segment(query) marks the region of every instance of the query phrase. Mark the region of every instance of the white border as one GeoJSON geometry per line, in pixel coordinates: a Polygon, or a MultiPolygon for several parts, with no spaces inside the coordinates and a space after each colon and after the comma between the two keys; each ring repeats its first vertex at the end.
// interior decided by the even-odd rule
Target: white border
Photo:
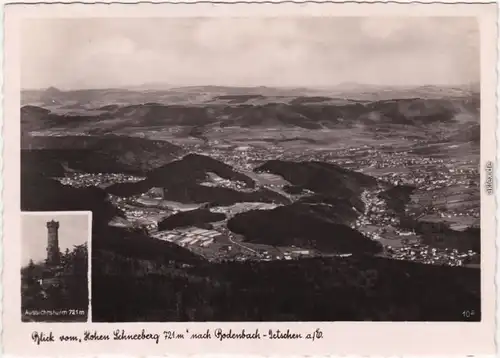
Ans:
{"type": "MultiPolygon", "coordinates": [[[[482,277],[483,323],[386,323],[364,322],[312,323],[293,323],[299,330],[331,325],[324,341],[311,344],[305,342],[235,341],[221,344],[217,341],[189,343],[172,341],[157,346],[149,343],[133,342],[109,344],[99,343],[76,347],[70,344],[46,345],[33,349],[26,330],[20,328],[12,312],[17,298],[8,287],[15,287],[18,280],[7,260],[4,266],[4,323],[4,345],[6,353],[31,355],[123,353],[143,356],[149,354],[174,354],[187,355],[203,353],[282,355],[345,355],[354,354],[361,355],[444,354],[455,355],[478,354],[492,354],[494,350],[494,301],[493,268],[496,257],[494,245],[495,205],[493,198],[481,193],[482,263],[482,277]]],[[[19,140],[19,63],[18,58],[19,32],[16,28],[21,17],[140,17],[211,16],[340,16],[403,16],[479,16],[481,27],[481,89],[482,93],[481,118],[481,184],[484,179],[484,166],[487,160],[495,161],[495,94],[496,74],[494,66],[496,62],[496,7],[492,5],[394,4],[294,4],[288,3],[279,5],[261,4],[213,5],[205,3],[193,5],[144,4],[136,5],[64,5],[10,6],[6,7],[5,46],[5,118],[9,118],[4,124],[4,154],[4,222],[8,224],[4,230],[4,237],[19,237],[15,223],[19,221],[19,140]]],[[[269,323],[218,323],[92,324],[92,328],[104,330],[120,327],[135,330],[145,327],[156,330],[204,327],[230,327],[234,329],[259,326],[266,330],[283,324],[269,323]]],[[[3,241],[6,257],[15,252],[15,239],[7,239],[3,241]]],[[[80,328],[75,324],[64,328],[64,332],[89,328],[84,323],[80,328]]]]}

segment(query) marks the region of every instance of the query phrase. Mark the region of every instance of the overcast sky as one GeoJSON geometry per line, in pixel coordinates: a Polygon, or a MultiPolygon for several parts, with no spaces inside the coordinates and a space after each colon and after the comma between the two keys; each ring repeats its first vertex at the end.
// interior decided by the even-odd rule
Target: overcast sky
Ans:
{"type": "Polygon", "coordinates": [[[53,215],[45,214],[22,214],[22,265],[26,266],[31,258],[34,262],[44,261],[47,257],[48,233],[46,223],[52,220],[59,221],[60,226],[58,234],[60,252],[64,253],[67,248],[71,251],[75,245],[80,245],[88,241],[89,231],[89,218],[87,214],[58,215],[53,215]]]}
{"type": "Polygon", "coordinates": [[[298,86],[330,86],[345,82],[352,82],[387,85],[461,84],[479,81],[479,34],[475,18],[375,18],[325,18],[226,19],[181,18],[173,19],[124,19],[38,19],[26,20],[23,26],[21,64],[22,88],[42,88],[53,86],[63,89],[121,87],[157,82],[175,85],[298,86]]]}

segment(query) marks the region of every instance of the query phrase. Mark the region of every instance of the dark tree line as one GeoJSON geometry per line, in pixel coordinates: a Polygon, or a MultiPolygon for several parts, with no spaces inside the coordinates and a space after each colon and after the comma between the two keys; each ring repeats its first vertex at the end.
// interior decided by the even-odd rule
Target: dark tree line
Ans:
{"type": "MultiPolygon", "coordinates": [[[[114,254],[94,251],[93,267],[100,267],[99,271],[93,271],[93,320],[102,322],[147,321],[372,321],[459,321],[464,319],[461,314],[464,306],[471,307],[480,313],[480,271],[475,269],[426,265],[360,255],[347,258],[318,258],[287,261],[253,262],[194,263],[188,266],[178,265],[167,262],[156,262],[157,266],[114,254]]],[[[479,314],[473,319],[481,319],[479,314]]]]}

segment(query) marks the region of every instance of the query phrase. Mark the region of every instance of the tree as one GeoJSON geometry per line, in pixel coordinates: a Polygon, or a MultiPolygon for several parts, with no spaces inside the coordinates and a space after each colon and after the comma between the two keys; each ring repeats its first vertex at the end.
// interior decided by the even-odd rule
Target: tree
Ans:
{"type": "Polygon", "coordinates": [[[34,260],[30,260],[28,265],[21,271],[22,279],[23,283],[30,286],[35,284],[36,283],[37,275],[37,270],[36,266],[33,261],[34,260]]]}
{"type": "Polygon", "coordinates": [[[66,250],[64,258],[61,275],[61,292],[63,292],[64,298],[69,306],[86,308],[88,304],[88,255],[87,244],[82,244],[74,247],[72,251],[66,250]]]}

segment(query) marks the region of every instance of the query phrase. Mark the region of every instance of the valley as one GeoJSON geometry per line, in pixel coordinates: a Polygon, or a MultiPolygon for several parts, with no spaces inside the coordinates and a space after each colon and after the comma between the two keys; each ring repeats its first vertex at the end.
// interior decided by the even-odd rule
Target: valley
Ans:
{"type": "MultiPolygon", "coordinates": [[[[111,279],[119,293],[135,295],[156,282],[161,288],[149,313],[145,307],[140,319],[152,319],[166,301],[171,308],[158,316],[174,320],[232,319],[217,308],[241,301],[241,310],[234,308],[234,320],[264,318],[279,320],[287,319],[286,308],[272,314],[268,305],[253,314],[247,300],[289,290],[277,282],[277,268],[287,273],[281,279],[296,276],[297,284],[319,293],[341,293],[347,302],[358,290],[382,298],[390,294],[384,282],[399,280],[411,292],[439,271],[448,286],[463,300],[477,307],[480,247],[479,137],[473,134],[480,128],[476,95],[465,92],[453,98],[440,98],[362,99],[341,100],[330,96],[293,95],[281,96],[229,94],[208,89],[194,101],[192,89],[175,89],[192,100],[182,103],[155,103],[163,94],[168,99],[173,93],[151,94],[147,103],[138,103],[142,95],[109,91],[102,95],[125,100],[100,102],[89,92],[78,113],[70,112],[68,101],[83,94],[51,90],[40,97],[58,98],[58,108],[40,109],[34,92],[22,110],[22,210],[93,210],[93,258],[96,262],[93,283],[97,289],[96,320],[128,320],[132,308],[109,308],[120,300],[110,292],[111,279]],[[120,289],[116,287],[118,265],[135,278],[120,289]],[[251,285],[259,277],[268,277],[276,285],[268,290],[251,285]],[[187,298],[192,289],[205,293],[201,301],[187,298]],[[178,290],[175,296],[165,294],[173,284],[178,290]],[[237,283],[236,271],[247,284],[237,283]],[[399,277],[401,269],[413,278],[399,277]],[[367,280],[362,267],[371,270],[367,280]],[[335,284],[324,281],[335,277],[335,284]]],[[[400,312],[379,313],[378,319],[405,317],[410,320],[425,317],[424,308],[410,308],[401,302],[400,312]]],[[[358,318],[346,305],[324,310],[330,319],[343,319],[342,308],[358,318]]],[[[302,320],[315,320],[316,314],[311,306],[299,315],[302,320]]],[[[420,302],[425,299],[419,291],[412,300],[420,302]]],[[[443,308],[450,303],[438,300],[435,304],[443,308]]],[[[450,307],[442,314],[453,320],[450,307]]],[[[326,298],[317,298],[319,306],[326,298]]]]}

